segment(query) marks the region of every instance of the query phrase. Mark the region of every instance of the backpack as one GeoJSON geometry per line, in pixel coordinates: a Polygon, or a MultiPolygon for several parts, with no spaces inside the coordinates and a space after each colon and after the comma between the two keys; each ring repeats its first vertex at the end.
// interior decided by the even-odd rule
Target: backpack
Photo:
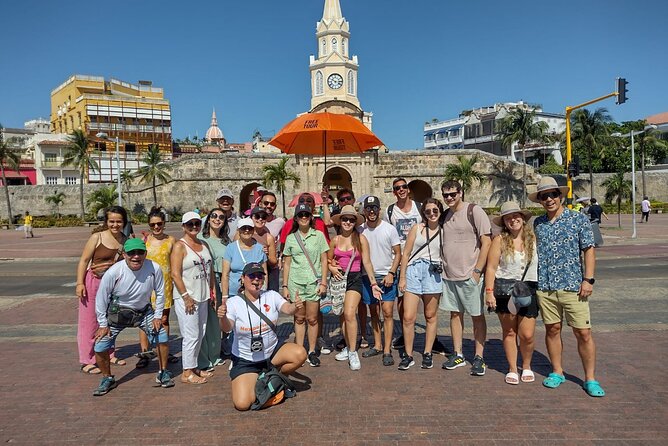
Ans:
{"type": "MultiPolygon", "coordinates": [[[[394,208],[396,204],[397,203],[392,203],[394,204],[389,205],[387,209],[388,221],[388,222],[392,223],[391,219],[394,208]]],[[[420,211],[423,203],[412,200],[416,204],[418,211],[420,211]]]]}
{"type": "Polygon", "coordinates": [[[255,387],[256,400],[251,406],[251,410],[258,410],[276,405],[280,403],[286,398],[293,398],[296,394],[293,383],[275,367],[271,366],[268,370],[262,372],[258,377],[255,387]]]}
{"type": "MultiPolygon", "coordinates": [[[[473,210],[476,204],[470,202],[467,207],[467,219],[472,228],[476,238],[476,246],[479,247],[480,243],[479,233],[474,221],[473,210]]],[[[452,213],[452,210],[448,208],[448,210],[444,213],[442,218],[441,225],[444,224],[447,216],[452,213]]]]}

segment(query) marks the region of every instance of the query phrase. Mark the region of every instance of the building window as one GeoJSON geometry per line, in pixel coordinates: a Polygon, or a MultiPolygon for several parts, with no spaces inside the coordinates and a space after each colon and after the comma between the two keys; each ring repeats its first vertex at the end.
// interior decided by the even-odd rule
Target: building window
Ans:
{"type": "Polygon", "coordinates": [[[321,71],[317,71],[315,77],[315,95],[320,95],[324,94],[324,80],[323,75],[321,71]]]}
{"type": "Polygon", "coordinates": [[[46,179],[46,184],[49,185],[54,185],[58,184],[57,182],[58,178],[57,177],[47,176],[46,179]]]}
{"type": "Polygon", "coordinates": [[[66,177],[65,180],[65,184],[68,185],[73,185],[77,184],[77,178],[75,177],[66,177]]]}
{"type": "Polygon", "coordinates": [[[331,42],[332,46],[332,52],[338,52],[338,42],[336,38],[334,37],[331,42]]]}
{"type": "Polygon", "coordinates": [[[347,90],[348,94],[353,95],[355,95],[354,74],[352,70],[348,70],[347,81],[347,90]]]}
{"type": "Polygon", "coordinates": [[[321,55],[324,56],[326,55],[326,39],[323,38],[322,40],[322,44],[321,55]]]}
{"type": "Polygon", "coordinates": [[[52,162],[56,162],[57,156],[55,153],[45,153],[44,156],[44,161],[47,163],[52,162]]]}

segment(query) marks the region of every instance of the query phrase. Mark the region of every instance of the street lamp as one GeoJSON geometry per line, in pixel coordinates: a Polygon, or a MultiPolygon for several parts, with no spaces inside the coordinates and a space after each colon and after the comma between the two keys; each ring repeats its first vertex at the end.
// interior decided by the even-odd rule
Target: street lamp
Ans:
{"type": "Polygon", "coordinates": [[[617,132],[611,134],[611,136],[618,137],[631,137],[631,145],[632,191],[632,234],[631,238],[633,239],[637,238],[637,232],[636,228],[637,224],[636,217],[636,197],[635,152],[634,136],[644,133],[649,130],[655,129],[658,127],[654,124],[645,126],[643,130],[637,131],[632,130],[628,133],[624,134],[617,132]]]}
{"type": "MultiPolygon", "coordinates": [[[[122,206],[122,200],[121,177],[120,165],[119,146],[119,139],[117,135],[115,138],[115,148],[116,162],[118,198],[118,206],[122,206]]],[[[96,134],[96,137],[106,140],[110,140],[109,139],[108,133],[101,132],[96,134]]]]}

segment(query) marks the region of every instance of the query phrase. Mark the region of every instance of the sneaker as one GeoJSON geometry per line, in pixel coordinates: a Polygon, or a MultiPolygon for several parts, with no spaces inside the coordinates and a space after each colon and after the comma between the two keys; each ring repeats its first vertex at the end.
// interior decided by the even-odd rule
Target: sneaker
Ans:
{"type": "Polygon", "coordinates": [[[424,369],[431,369],[433,366],[433,357],[432,353],[423,353],[422,360],[421,368],[424,369]]]}
{"type": "Polygon", "coordinates": [[[344,347],[342,351],[338,353],[335,357],[335,360],[340,361],[345,361],[349,359],[349,351],[347,347],[344,347]]]}
{"type": "Polygon", "coordinates": [[[382,360],[384,366],[391,366],[395,363],[393,358],[391,354],[383,354],[382,360]]]}
{"type": "Polygon", "coordinates": [[[401,361],[398,367],[399,370],[407,370],[415,364],[414,360],[412,356],[404,356],[401,361]]]}
{"type": "Polygon", "coordinates": [[[473,360],[470,374],[476,376],[484,376],[485,374],[486,369],[486,365],[482,357],[478,355],[476,355],[473,360]]]}
{"type": "Polygon", "coordinates": [[[108,377],[103,377],[97,389],[93,393],[94,396],[101,396],[107,394],[111,390],[118,386],[113,376],[106,376],[108,377]]]}
{"type": "Polygon", "coordinates": [[[405,347],[405,344],[403,335],[400,335],[399,337],[393,340],[392,345],[392,349],[393,347],[396,351],[405,347]]]}
{"type": "Polygon", "coordinates": [[[165,388],[169,388],[174,387],[175,384],[172,378],[172,376],[171,372],[165,369],[158,372],[156,379],[155,378],[156,383],[160,385],[160,387],[165,388]]]}
{"type": "Polygon", "coordinates": [[[349,365],[350,369],[354,371],[359,370],[360,370],[361,366],[361,365],[358,353],[355,351],[349,353],[349,359],[348,357],[349,365]]]}
{"type": "Polygon", "coordinates": [[[461,356],[454,354],[449,356],[447,360],[443,363],[442,367],[443,369],[452,370],[456,368],[465,366],[467,364],[466,363],[465,359],[461,356]]]}
{"type": "Polygon", "coordinates": [[[437,337],[432,347],[432,354],[440,354],[446,356],[448,356],[451,352],[450,353],[446,347],[445,347],[443,343],[441,343],[437,337]]]}
{"type": "Polygon", "coordinates": [[[331,354],[332,350],[331,346],[327,343],[323,337],[319,337],[317,340],[317,346],[318,344],[320,350],[320,354],[327,355],[331,354]]]}
{"type": "Polygon", "coordinates": [[[347,347],[346,342],[344,338],[340,338],[342,339],[335,345],[336,350],[341,351],[347,347]]]}
{"type": "Polygon", "coordinates": [[[320,366],[320,361],[315,351],[313,351],[308,354],[308,356],[307,360],[311,367],[316,367],[320,366]]]}

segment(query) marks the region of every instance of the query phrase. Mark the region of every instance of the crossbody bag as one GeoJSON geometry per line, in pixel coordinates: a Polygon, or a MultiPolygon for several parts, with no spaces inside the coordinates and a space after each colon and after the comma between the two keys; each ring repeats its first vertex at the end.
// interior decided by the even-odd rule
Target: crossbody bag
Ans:
{"type": "MultiPolygon", "coordinates": [[[[308,261],[316,280],[315,279],[316,286],[320,281],[322,277],[318,273],[315,267],[313,262],[307,252],[305,246],[301,237],[302,236],[294,232],[294,236],[300,248],[308,261]]],[[[326,295],[320,299],[320,311],[324,314],[328,314],[332,309],[332,301],[326,295]]]]}

